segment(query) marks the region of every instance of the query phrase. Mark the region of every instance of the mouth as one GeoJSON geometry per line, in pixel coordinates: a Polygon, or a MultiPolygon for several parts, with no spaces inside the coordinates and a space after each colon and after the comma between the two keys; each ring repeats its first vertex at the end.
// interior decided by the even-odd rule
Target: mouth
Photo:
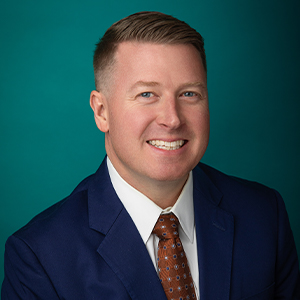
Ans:
{"type": "Polygon", "coordinates": [[[169,142],[161,140],[148,140],[147,143],[157,148],[165,150],[176,150],[182,147],[186,142],[185,140],[180,140],[169,142]]]}

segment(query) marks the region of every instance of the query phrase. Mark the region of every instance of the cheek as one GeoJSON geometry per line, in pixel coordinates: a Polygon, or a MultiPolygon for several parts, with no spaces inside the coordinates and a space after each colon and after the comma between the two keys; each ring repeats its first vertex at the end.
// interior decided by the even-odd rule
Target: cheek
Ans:
{"type": "Polygon", "coordinates": [[[125,145],[130,144],[137,142],[142,139],[147,128],[151,122],[149,117],[150,113],[143,113],[143,111],[131,109],[125,110],[127,109],[121,109],[117,111],[110,114],[109,130],[111,135],[114,140],[118,139],[120,141],[125,145]]]}
{"type": "Polygon", "coordinates": [[[142,107],[134,107],[130,109],[129,109],[125,115],[125,121],[128,126],[127,130],[128,130],[134,134],[135,138],[142,138],[145,133],[147,133],[147,130],[150,125],[155,118],[152,110],[148,108],[142,107]]]}
{"type": "Polygon", "coordinates": [[[209,133],[210,121],[209,113],[208,109],[203,109],[205,110],[200,110],[199,112],[195,111],[190,114],[190,118],[189,119],[190,125],[193,129],[195,132],[195,134],[205,135],[209,133]]]}
{"type": "Polygon", "coordinates": [[[201,119],[200,121],[200,125],[203,129],[203,131],[208,132],[209,132],[210,126],[210,117],[208,112],[204,114],[203,114],[201,119]]]}

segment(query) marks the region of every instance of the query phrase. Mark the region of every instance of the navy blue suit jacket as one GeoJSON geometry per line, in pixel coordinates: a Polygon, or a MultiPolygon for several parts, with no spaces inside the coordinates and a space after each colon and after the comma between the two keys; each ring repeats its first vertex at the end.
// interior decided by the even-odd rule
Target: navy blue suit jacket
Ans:
{"type": "MultiPolygon", "coordinates": [[[[70,300],[113,299],[167,300],[150,257],[135,225],[113,189],[104,160],[97,172],[83,181],[70,196],[41,213],[28,224],[9,238],[6,245],[5,264],[5,277],[2,287],[2,300],[27,299],[66,299],[70,300]]],[[[199,164],[193,171],[194,185],[194,205],[198,252],[201,300],[276,299],[300,299],[299,265],[293,237],[283,201],[277,192],[261,185],[225,175],[203,164],[199,164]]]]}

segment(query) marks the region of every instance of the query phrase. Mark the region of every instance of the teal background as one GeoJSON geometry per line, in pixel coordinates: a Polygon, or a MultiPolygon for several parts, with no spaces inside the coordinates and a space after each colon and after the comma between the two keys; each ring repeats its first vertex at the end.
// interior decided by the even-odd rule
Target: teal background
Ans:
{"type": "Polygon", "coordinates": [[[94,45],[112,23],[134,12],[144,10],[158,10],[182,19],[198,30],[205,38],[208,66],[208,81],[211,116],[211,140],[203,161],[224,172],[263,183],[277,189],[284,197],[299,252],[300,248],[299,130],[300,30],[300,1],[256,0],[234,1],[212,0],[198,1],[154,0],[148,3],[135,0],[128,2],[112,0],[108,1],[80,0],[51,1],[17,0],[7,1],[1,0],[0,5],[0,161],[0,282],[3,278],[3,257],[5,241],[9,235],[28,222],[33,216],[69,194],[79,181],[96,170],[105,155],[103,134],[99,132],[94,123],[92,111],[89,106],[89,94],[94,87],[92,61],[94,45]]]}

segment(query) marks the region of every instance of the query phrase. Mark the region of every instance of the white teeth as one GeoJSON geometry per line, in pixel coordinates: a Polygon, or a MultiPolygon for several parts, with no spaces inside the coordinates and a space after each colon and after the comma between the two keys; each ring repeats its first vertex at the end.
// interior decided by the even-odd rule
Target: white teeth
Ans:
{"type": "Polygon", "coordinates": [[[158,148],[166,150],[174,150],[178,149],[184,144],[184,140],[179,140],[171,142],[167,142],[160,140],[150,140],[152,141],[148,141],[148,143],[158,148]]]}

